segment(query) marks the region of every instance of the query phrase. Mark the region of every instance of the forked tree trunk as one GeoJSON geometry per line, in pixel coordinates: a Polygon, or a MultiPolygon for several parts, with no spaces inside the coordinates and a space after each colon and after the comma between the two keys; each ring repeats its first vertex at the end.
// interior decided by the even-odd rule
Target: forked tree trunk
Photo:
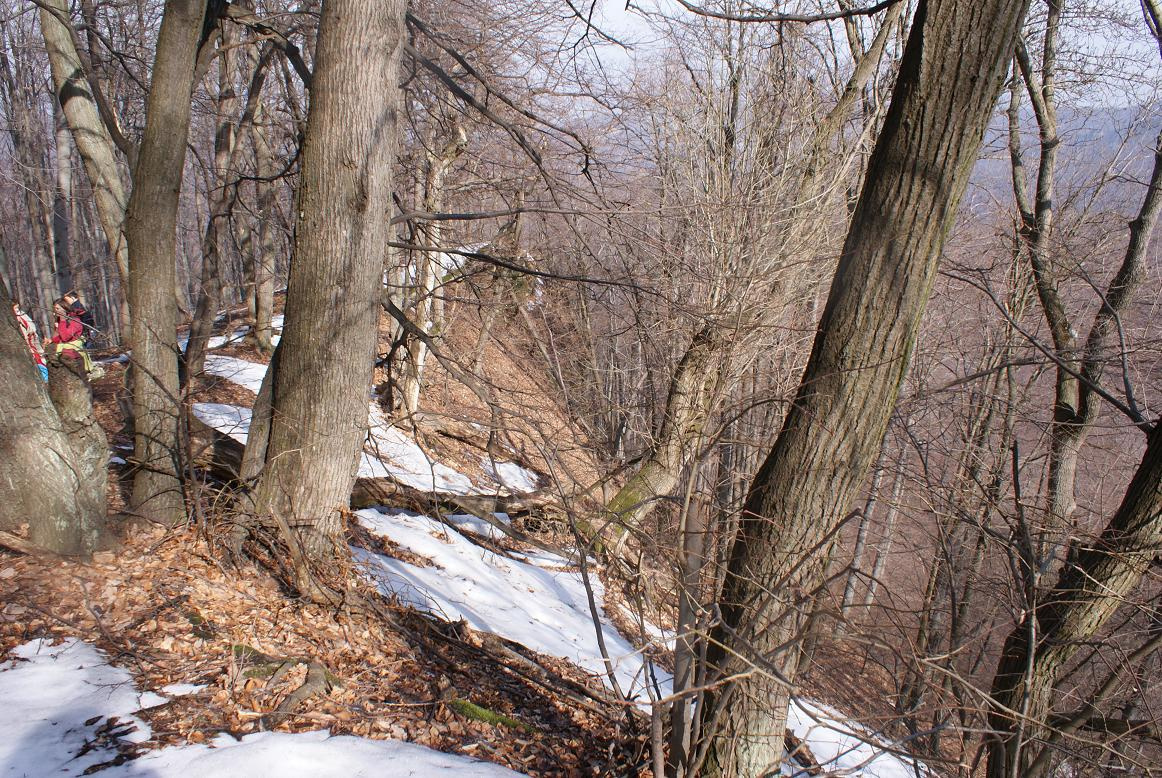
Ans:
{"type": "Polygon", "coordinates": [[[133,180],[134,184],[128,207],[125,230],[130,249],[129,295],[132,320],[135,473],[130,508],[137,513],[166,524],[176,524],[184,518],[184,502],[178,467],[180,413],[176,327],[176,219],[190,119],[190,97],[195,61],[207,3],[203,0],[166,0],[146,110],[146,124],[133,180]]]}
{"type": "Polygon", "coordinates": [[[347,506],[355,476],[355,466],[365,432],[391,201],[391,170],[396,150],[398,57],[403,37],[404,4],[399,0],[329,0],[323,5],[298,199],[295,249],[290,270],[286,307],[295,310],[283,332],[273,377],[273,407],[264,467],[252,495],[257,518],[270,519],[282,528],[293,553],[301,548],[306,558],[294,560],[298,582],[305,595],[316,596],[307,560],[327,558],[340,550],[341,512],[347,506]]]}
{"type": "Polygon", "coordinates": [[[710,636],[709,663],[718,686],[701,705],[706,775],[757,776],[778,768],[782,758],[787,705],[798,668],[800,631],[826,560],[819,552],[855,500],[883,437],[905,373],[945,237],[950,229],[1027,6],[1027,0],[923,0],[919,4],[885,122],[874,151],[800,389],[773,448],[753,482],[732,549],[720,604],[723,619],[710,636]]]}

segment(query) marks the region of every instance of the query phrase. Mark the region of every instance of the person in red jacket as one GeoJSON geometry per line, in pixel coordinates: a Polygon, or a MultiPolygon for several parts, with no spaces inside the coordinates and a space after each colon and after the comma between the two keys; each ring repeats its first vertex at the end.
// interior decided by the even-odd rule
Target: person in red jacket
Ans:
{"type": "Polygon", "coordinates": [[[38,371],[43,381],[48,382],[48,373],[44,354],[39,341],[35,324],[29,316],[22,309],[17,301],[12,301],[13,311],[22,335],[25,340],[38,371]]]}
{"type": "Polygon", "coordinates": [[[83,360],[87,372],[91,371],[92,365],[87,352],[84,347],[84,329],[80,320],[72,314],[65,299],[61,298],[55,301],[53,305],[53,310],[55,317],[55,333],[51,339],[46,339],[45,344],[46,349],[51,349],[57,354],[64,357],[83,360]]]}

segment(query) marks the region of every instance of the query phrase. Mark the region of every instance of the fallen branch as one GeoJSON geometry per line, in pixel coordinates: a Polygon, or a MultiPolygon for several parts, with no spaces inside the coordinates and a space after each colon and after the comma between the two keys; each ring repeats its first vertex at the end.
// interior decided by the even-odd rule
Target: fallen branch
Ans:
{"type": "Polygon", "coordinates": [[[530,725],[508,716],[492,711],[463,698],[447,698],[444,703],[450,708],[457,713],[467,718],[496,726],[499,725],[529,733],[535,733],[536,729],[530,725]]]}
{"type": "Polygon", "coordinates": [[[0,547],[4,547],[16,552],[32,556],[57,556],[56,554],[29,541],[16,535],[6,531],[0,531],[0,547]]]}

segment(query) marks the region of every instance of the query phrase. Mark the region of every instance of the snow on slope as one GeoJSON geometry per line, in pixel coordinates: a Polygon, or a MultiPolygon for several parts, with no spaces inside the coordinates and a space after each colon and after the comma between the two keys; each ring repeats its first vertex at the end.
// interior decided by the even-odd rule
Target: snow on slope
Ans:
{"type": "Polygon", "coordinates": [[[431,459],[425,451],[408,435],[391,424],[376,406],[369,407],[369,441],[362,456],[358,473],[359,477],[390,477],[408,486],[424,491],[463,495],[475,494],[482,492],[468,477],[431,459]]]}
{"type": "MultiPolygon", "coordinates": [[[[149,740],[150,727],[132,714],[168,701],[162,696],[137,691],[128,672],[110,665],[100,650],[72,638],[55,647],[36,639],[12,651],[12,660],[0,665],[0,733],[0,776],[7,778],[39,778],[43,776],[78,776],[118,755],[105,744],[98,742],[96,732],[111,717],[137,728],[122,739],[136,744],[149,740]]],[[[110,778],[232,778],[239,776],[277,776],[281,778],[336,778],[384,776],[384,765],[391,764],[391,776],[427,776],[452,775],[476,778],[511,778],[519,774],[500,766],[397,741],[384,741],[346,736],[332,737],[325,731],[302,733],[257,733],[238,740],[223,734],[210,745],[170,746],[147,753],[133,761],[101,770],[100,775],[110,778]]]]}
{"type": "Polygon", "coordinates": [[[108,665],[103,656],[92,646],[74,639],[52,648],[37,639],[12,651],[13,660],[0,665],[0,732],[0,776],[78,775],[89,767],[110,758],[108,754],[93,752],[76,757],[97,725],[86,726],[85,722],[97,716],[114,716],[139,727],[126,738],[136,743],[147,737],[148,725],[131,715],[145,707],[162,703],[165,699],[152,695],[145,699],[134,689],[129,672],[108,665]]]}
{"type": "MultiPolygon", "coordinates": [[[[562,558],[539,551],[522,556],[524,561],[487,552],[441,522],[404,511],[382,509],[359,511],[360,520],[368,528],[433,561],[433,566],[424,568],[354,549],[383,591],[392,593],[414,606],[452,620],[464,618],[473,628],[496,633],[543,653],[563,657],[602,677],[605,671],[582,582],[562,558]]],[[[796,699],[791,704],[787,724],[827,769],[862,778],[915,778],[918,768],[872,744],[884,740],[841,715],[812,702],[796,699]]],[[[458,494],[481,492],[468,477],[432,459],[405,433],[389,424],[375,406],[370,406],[371,442],[360,464],[360,477],[391,477],[417,489],[458,494]]],[[[604,617],[602,583],[594,577],[590,582],[602,621],[601,630],[622,691],[646,703],[646,679],[662,697],[671,693],[670,677],[662,668],[652,668],[604,617]]],[[[244,443],[250,420],[249,409],[209,403],[195,405],[194,413],[207,424],[244,443]]],[[[485,463],[484,472],[512,492],[536,489],[536,474],[509,462],[485,463]]],[[[461,518],[464,531],[491,536],[495,528],[461,518]]],[[[250,371],[234,366],[234,375],[255,379],[250,371]]],[[[659,631],[655,641],[660,643],[673,638],[659,631]]],[[[787,775],[797,775],[791,765],[785,765],[787,775]]]]}
{"type": "Polygon", "coordinates": [[[204,373],[225,378],[248,389],[257,394],[268,366],[229,356],[212,354],[207,356],[205,360],[204,373]]]}
{"type": "MultiPolygon", "coordinates": [[[[428,517],[402,510],[370,509],[356,513],[363,526],[436,563],[430,567],[417,567],[396,559],[353,549],[382,590],[419,609],[438,614],[451,622],[463,618],[475,629],[494,633],[542,653],[564,658],[595,674],[605,675],[605,664],[598,650],[593,619],[581,574],[565,570],[569,563],[562,558],[542,554],[535,565],[523,562],[481,548],[456,530],[428,517]]],[[[648,668],[641,654],[609,624],[602,609],[604,591],[601,581],[592,575],[590,582],[602,621],[602,633],[622,692],[648,703],[644,685],[655,677],[662,696],[670,694],[670,674],[660,668],[648,668]]]]}

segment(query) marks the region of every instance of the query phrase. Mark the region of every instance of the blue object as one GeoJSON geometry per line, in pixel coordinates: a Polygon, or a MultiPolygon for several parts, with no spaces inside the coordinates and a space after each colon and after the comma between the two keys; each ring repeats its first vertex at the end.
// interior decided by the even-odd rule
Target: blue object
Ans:
{"type": "Polygon", "coordinates": [[[47,383],[49,379],[47,367],[43,365],[38,364],[37,367],[41,378],[43,382],[47,383]]]}

